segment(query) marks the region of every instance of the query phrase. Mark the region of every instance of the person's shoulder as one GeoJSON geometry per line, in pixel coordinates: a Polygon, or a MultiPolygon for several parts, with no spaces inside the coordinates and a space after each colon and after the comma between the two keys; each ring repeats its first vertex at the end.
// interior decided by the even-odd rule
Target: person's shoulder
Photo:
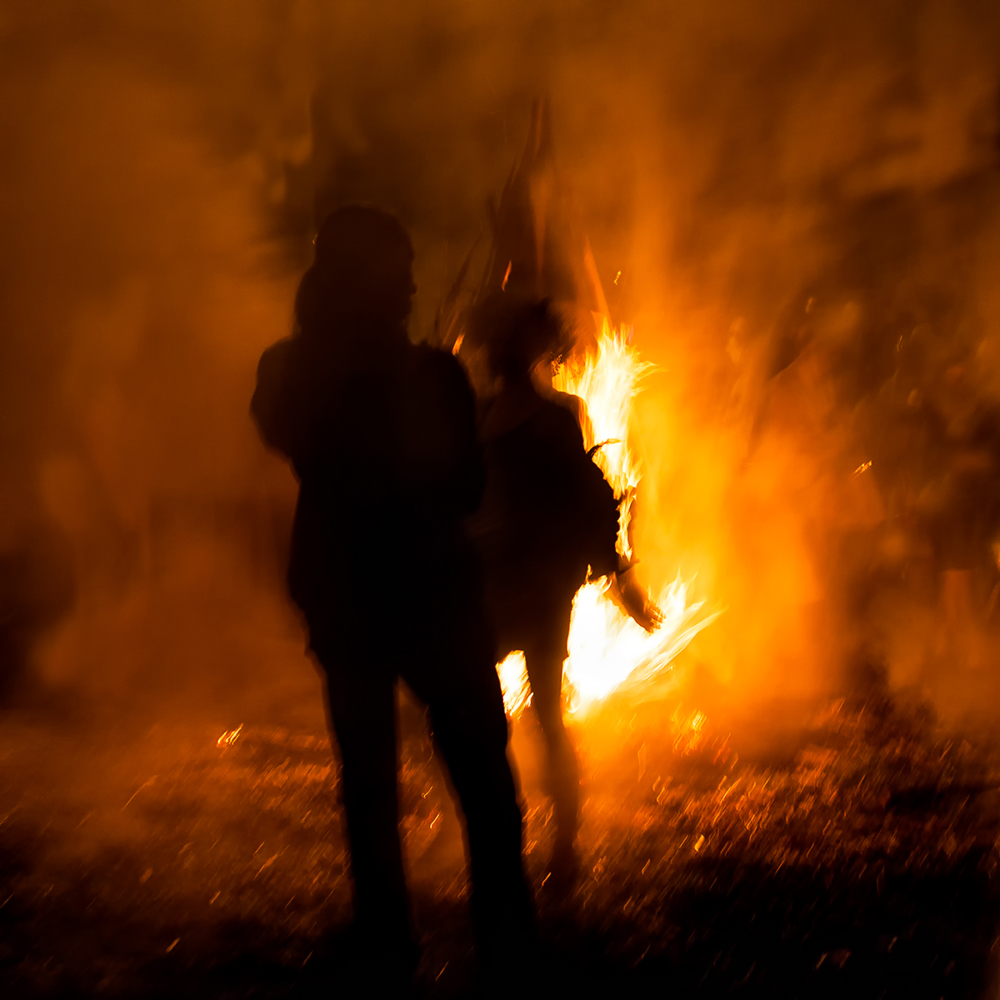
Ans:
{"type": "Polygon", "coordinates": [[[457,359],[451,352],[424,342],[412,345],[410,349],[417,365],[424,367],[430,371],[436,371],[444,373],[458,372],[462,374],[463,370],[457,359]]]}
{"type": "Polygon", "coordinates": [[[289,337],[278,341],[265,349],[260,358],[257,369],[258,379],[277,374],[284,370],[295,349],[295,342],[293,338],[289,337]]]}
{"type": "Polygon", "coordinates": [[[546,397],[551,406],[570,417],[575,425],[580,428],[586,415],[586,406],[583,400],[577,395],[553,389],[546,397]]]}
{"type": "Polygon", "coordinates": [[[471,394],[468,378],[460,362],[448,351],[423,343],[412,347],[415,367],[425,379],[437,385],[444,390],[471,394]]]}
{"type": "Polygon", "coordinates": [[[582,400],[575,396],[554,390],[541,396],[542,404],[538,412],[538,418],[555,434],[568,441],[579,442],[582,448],[581,414],[584,413],[582,400]]]}
{"type": "Polygon", "coordinates": [[[291,339],[285,339],[270,346],[263,353],[257,367],[256,385],[251,399],[250,410],[265,441],[271,446],[286,454],[289,453],[290,443],[287,432],[287,401],[289,359],[294,349],[291,339]]]}

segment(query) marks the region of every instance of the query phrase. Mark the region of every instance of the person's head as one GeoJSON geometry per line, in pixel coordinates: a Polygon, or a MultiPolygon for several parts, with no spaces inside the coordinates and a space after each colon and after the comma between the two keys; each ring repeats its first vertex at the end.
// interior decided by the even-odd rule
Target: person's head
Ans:
{"type": "Polygon", "coordinates": [[[485,347],[487,363],[492,375],[508,379],[527,376],[540,362],[555,359],[567,349],[567,331],[548,300],[525,299],[500,291],[473,308],[469,317],[469,334],[471,341],[485,347]]]}
{"type": "Polygon", "coordinates": [[[375,208],[359,205],[348,205],[335,210],[324,221],[315,240],[315,261],[302,280],[297,296],[295,310],[299,328],[308,336],[328,330],[332,319],[346,315],[354,316],[378,325],[402,326],[409,315],[415,288],[412,275],[413,249],[407,232],[395,216],[375,208]]]}

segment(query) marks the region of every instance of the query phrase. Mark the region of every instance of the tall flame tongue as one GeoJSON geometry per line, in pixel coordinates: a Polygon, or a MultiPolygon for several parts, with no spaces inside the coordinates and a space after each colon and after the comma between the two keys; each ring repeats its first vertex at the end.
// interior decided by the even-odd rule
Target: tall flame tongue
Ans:
{"type": "MultiPolygon", "coordinates": [[[[590,581],[577,592],[574,600],[564,677],[570,712],[582,714],[617,690],[646,688],[716,615],[694,621],[703,604],[687,604],[687,586],[679,577],[661,592],[657,601],[663,616],[662,625],[650,634],[634,622],[609,596],[610,581],[606,578],[590,581]]],[[[584,399],[590,422],[582,428],[587,449],[596,448],[594,457],[621,501],[618,549],[628,559],[633,558],[629,529],[635,488],[642,477],[637,461],[628,445],[629,414],[642,376],[651,366],[641,360],[622,330],[613,332],[605,318],[595,353],[578,366],[564,366],[553,380],[554,387],[584,399]]],[[[523,654],[513,653],[497,666],[509,715],[518,717],[530,699],[523,654]]]]}
{"type": "Polygon", "coordinates": [[[595,449],[594,458],[617,495],[621,499],[618,550],[628,559],[633,558],[629,532],[634,491],[641,477],[638,467],[628,446],[628,426],[632,402],[638,391],[639,380],[652,366],[640,360],[636,351],[627,345],[624,331],[612,332],[607,319],[602,317],[603,329],[597,343],[597,353],[587,357],[581,366],[564,365],[553,380],[554,388],[580,397],[586,405],[588,419],[582,427],[586,449],[595,449]]]}
{"type": "MultiPolygon", "coordinates": [[[[603,325],[594,350],[580,365],[565,365],[554,380],[554,386],[584,400],[590,423],[583,428],[585,442],[621,501],[618,549],[627,562],[633,558],[630,530],[634,491],[642,476],[636,458],[628,448],[629,415],[641,375],[650,368],[629,345],[624,331],[611,331],[606,300],[590,247],[577,225],[554,163],[550,110],[545,100],[535,104],[525,147],[491,216],[492,247],[475,301],[498,289],[527,298],[543,298],[591,312],[603,325]]],[[[609,578],[589,582],[575,595],[564,676],[570,711],[581,713],[623,686],[647,686],[715,615],[694,621],[702,605],[687,603],[687,585],[678,578],[657,596],[663,622],[655,632],[647,633],[611,599],[609,578]]],[[[518,716],[531,698],[523,653],[515,652],[497,666],[508,714],[518,716]]],[[[440,341],[457,352],[461,344],[459,296],[471,256],[471,251],[440,311],[437,326],[440,341]]]]}

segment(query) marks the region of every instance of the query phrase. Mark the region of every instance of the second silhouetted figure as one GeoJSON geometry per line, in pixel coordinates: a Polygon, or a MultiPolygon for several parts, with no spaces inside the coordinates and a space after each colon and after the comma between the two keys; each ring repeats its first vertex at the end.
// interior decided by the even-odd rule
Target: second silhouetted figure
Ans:
{"type": "Polygon", "coordinates": [[[484,562],[488,608],[496,636],[498,660],[513,650],[523,651],[535,709],[546,744],[548,790],[553,800],[556,825],[552,870],[560,882],[572,877],[576,864],[574,844],[579,823],[580,792],[577,759],[562,719],[562,679],[574,596],[590,573],[595,577],[616,574],[620,561],[616,548],[619,520],[618,503],[611,487],[585,449],[579,421],[585,416],[580,398],[536,387],[533,373],[539,363],[558,355],[564,331],[549,304],[497,293],[472,310],[469,327],[472,339],[485,347],[487,369],[498,390],[481,402],[480,433],[487,461],[488,479],[483,505],[472,521],[472,530],[484,562]]]}

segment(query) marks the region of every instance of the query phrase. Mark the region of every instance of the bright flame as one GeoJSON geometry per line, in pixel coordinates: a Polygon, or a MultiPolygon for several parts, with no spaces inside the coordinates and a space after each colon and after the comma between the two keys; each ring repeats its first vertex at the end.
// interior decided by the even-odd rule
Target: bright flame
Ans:
{"type": "Polygon", "coordinates": [[[657,602],[663,615],[663,622],[656,631],[649,633],[634,622],[607,596],[608,581],[603,579],[587,583],[575,595],[569,639],[569,656],[564,664],[564,684],[570,713],[578,713],[603,700],[614,691],[642,687],[664,670],[701,630],[717,617],[717,613],[690,624],[702,607],[702,603],[686,604],[686,583],[678,577],[660,594],[657,602]]]}
{"type": "Polygon", "coordinates": [[[242,722],[236,729],[224,732],[217,740],[217,745],[221,748],[232,746],[239,737],[243,728],[242,722]]]}
{"type": "MultiPolygon", "coordinates": [[[[679,578],[662,591],[657,602],[664,618],[659,628],[650,634],[635,622],[610,598],[608,578],[588,582],[575,595],[569,637],[569,655],[564,664],[564,681],[570,712],[581,713],[616,690],[648,685],[654,676],[662,672],[691,639],[718,615],[713,614],[691,624],[703,604],[687,604],[687,585],[679,578]]],[[[633,558],[629,531],[634,491],[642,476],[628,445],[629,414],[642,377],[652,366],[640,360],[624,330],[613,332],[605,318],[596,353],[577,367],[564,366],[552,381],[555,388],[583,398],[590,424],[582,429],[587,450],[597,447],[594,458],[621,501],[618,549],[627,560],[633,558]]],[[[507,714],[517,717],[531,698],[522,652],[509,655],[498,667],[507,714]]]]}
{"type": "Polygon", "coordinates": [[[621,497],[618,547],[622,554],[629,559],[633,556],[628,535],[634,491],[641,477],[637,464],[628,447],[628,425],[632,402],[638,390],[639,380],[653,367],[639,359],[638,353],[627,344],[628,335],[624,331],[612,332],[605,318],[596,355],[587,358],[583,365],[572,369],[568,365],[561,368],[552,382],[556,389],[578,396],[585,402],[590,425],[583,428],[585,447],[589,450],[597,446],[595,459],[617,496],[621,497]]]}
{"type": "Polygon", "coordinates": [[[523,712],[524,708],[531,700],[531,693],[526,668],[526,660],[522,651],[513,651],[496,667],[499,676],[503,693],[504,706],[508,716],[517,717],[523,712]]]}

